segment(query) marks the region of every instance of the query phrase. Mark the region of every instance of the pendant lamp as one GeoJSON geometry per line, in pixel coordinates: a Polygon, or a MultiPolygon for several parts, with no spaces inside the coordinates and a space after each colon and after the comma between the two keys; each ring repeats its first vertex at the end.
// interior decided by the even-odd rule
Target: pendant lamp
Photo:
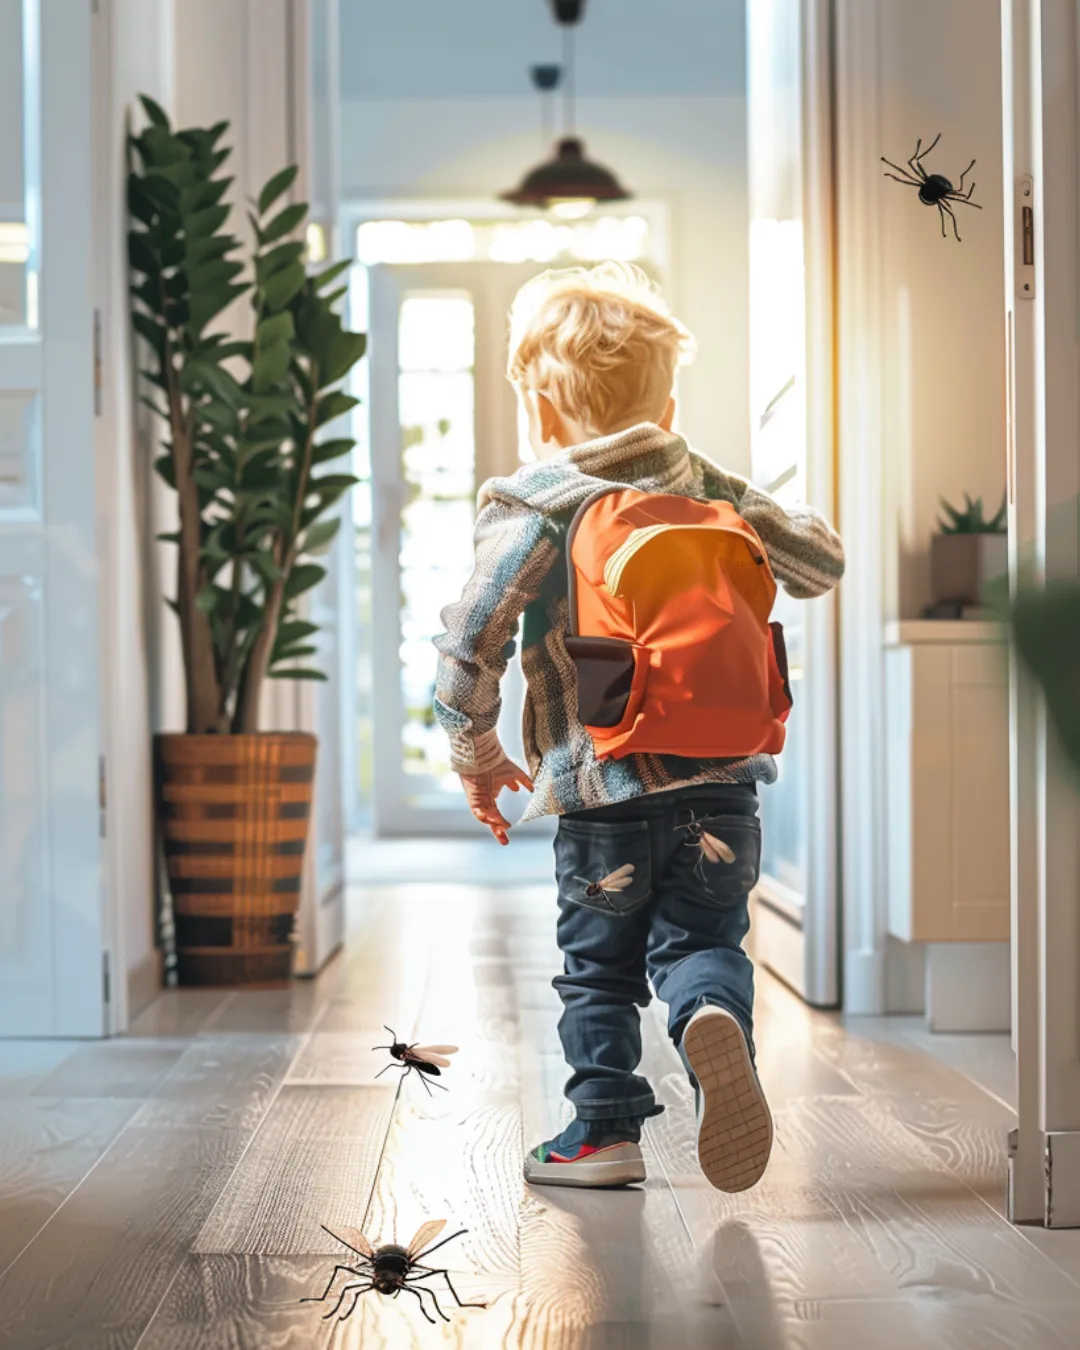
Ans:
{"type": "Polygon", "coordinates": [[[564,67],[538,66],[532,68],[533,83],[542,94],[555,89],[565,72],[565,106],[566,134],[557,142],[554,155],[529,171],[516,189],[501,195],[501,199],[522,206],[544,208],[568,219],[587,216],[598,203],[628,200],[631,196],[612,171],[588,159],[583,141],[574,134],[574,69],[573,30],[582,17],[583,0],[555,0],[556,17],[564,32],[564,67]]]}

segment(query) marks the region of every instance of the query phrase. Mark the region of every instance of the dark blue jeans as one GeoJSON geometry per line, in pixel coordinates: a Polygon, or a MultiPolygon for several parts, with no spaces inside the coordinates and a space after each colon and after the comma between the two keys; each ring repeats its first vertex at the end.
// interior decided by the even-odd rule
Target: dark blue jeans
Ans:
{"type": "Polygon", "coordinates": [[[668,1030],[677,1047],[691,1014],[705,1003],[724,1007],[738,1019],[752,1045],[753,968],[741,945],[749,928],[748,897],[759,876],[761,838],[754,787],[717,785],[657,793],[626,803],[561,817],[554,847],[559,895],[558,943],[564,956],[564,973],[553,981],[565,1005],[558,1029],[572,1074],[565,1088],[580,1120],[649,1116],[658,1110],[650,1083],[636,1071],[641,1057],[640,1009],[650,1002],[650,986],[668,1006],[668,1030]],[[618,872],[629,864],[634,868],[627,885],[618,872]],[[711,843],[713,838],[723,845],[719,861],[711,843]]]}

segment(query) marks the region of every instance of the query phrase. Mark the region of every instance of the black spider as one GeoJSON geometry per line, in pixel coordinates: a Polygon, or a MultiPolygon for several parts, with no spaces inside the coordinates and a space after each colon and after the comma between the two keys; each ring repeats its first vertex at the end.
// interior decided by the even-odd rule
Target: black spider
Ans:
{"type": "Polygon", "coordinates": [[[897,173],[886,172],[885,176],[901,183],[918,189],[919,200],[925,205],[937,207],[941,220],[943,238],[947,237],[945,220],[946,214],[951,218],[956,240],[961,241],[956,217],[950,203],[959,203],[982,209],[981,205],[972,201],[971,196],[976,185],[974,180],[964,193],[964,180],[975,164],[974,158],[961,175],[958,186],[954,189],[952,182],[941,174],[927,174],[921,162],[936,146],[941,137],[940,132],[927,148],[923,151],[921,137],[917,142],[915,154],[907,161],[907,170],[882,157],[882,161],[897,173]]]}

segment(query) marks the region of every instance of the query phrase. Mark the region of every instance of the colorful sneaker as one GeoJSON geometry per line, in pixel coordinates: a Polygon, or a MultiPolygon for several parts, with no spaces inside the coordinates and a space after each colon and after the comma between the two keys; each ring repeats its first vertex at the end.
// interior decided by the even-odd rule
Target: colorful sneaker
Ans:
{"type": "Polygon", "coordinates": [[[524,1169],[525,1180],[531,1184],[591,1188],[618,1187],[645,1181],[646,1173],[639,1143],[640,1125],[636,1122],[603,1121],[589,1122],[575,1120],[554,1139],[541,1144],[526,1157],[524,1169]]]}
{"type": "Polygon", "coordinates": [[[747,1039],[736,1017],[720,1007],[704,1006],[692,1016],[685,1029],[682,1042],[682,1054],[698,1083],[698,1160],[706,1178],[714,1188],[731,1193],[747,1190],[759,1182],[767,1167],[773,1143],[773,1121],[755,1069],[747,1039]]]}

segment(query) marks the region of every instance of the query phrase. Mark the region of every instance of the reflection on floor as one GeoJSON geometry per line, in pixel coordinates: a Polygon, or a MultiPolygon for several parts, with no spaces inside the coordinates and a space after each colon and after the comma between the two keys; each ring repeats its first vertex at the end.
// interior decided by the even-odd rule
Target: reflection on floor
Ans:
{"type": "Polygon", "coordinates": [[[563,1068],[557,1047],[551,888],[379,887],[353,895],[355,924],[347,950],[320,979],[285,990],[168,993],[149,1009],[128,1039],[98,1045],[0,1045],[0,1345],[11,1350],[281,1350],[285,1347],[528,1347],[532,1350],[705,1350],[911,1350],[915,1347],[1076,1347],[1080,1315],[1080,1235],[1012,1229],[1002,1217],[1008,1106],[952,1067],[922,1053],[899,1029],[811,1013],[768,977],[759,982],[762,1074],[777,1115],[777,1151],[763,1184],[743,1197],[714,1193],[696,1172],[690,1094],[655,1007],[646,1014],[646,1066],[668,1108],[648,1129],[648,1184],[622,1193],[527,1191],[520,1178],[523,1149],[559,1122],[563,1068]],[[412,1301],[366,1296],[348,1323],[327,1322],[302,1297],[320,1293],[342,1250],[319,1226],[361,1226],[378,1239],[407,1238],[426,1217],[447,1218],[470,1232],[444,1251],[461,1297],[491,1304],[429,1327],[412,1301]],[[444,1094],[379,1073],[384,1021],[404,1036],[460,1043],[444,1094]]]}

